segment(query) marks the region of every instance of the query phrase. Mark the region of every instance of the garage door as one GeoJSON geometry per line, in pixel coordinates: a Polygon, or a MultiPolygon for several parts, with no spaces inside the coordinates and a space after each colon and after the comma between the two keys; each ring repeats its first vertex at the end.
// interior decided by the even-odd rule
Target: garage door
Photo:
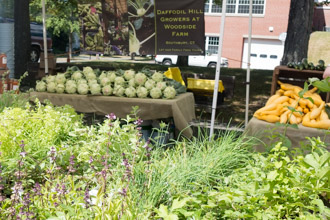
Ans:
{"type": "MultiPolygon", "coordinates": [[[[284,49],[284,45],[280,40],[258,39],[252,39],[251,42],[251,60],[250,58],[251,65],[251,69],[267,69],[271,70],[275,68],[275,67],[279,65],[282,58],[284,49]]],[[[248,43],[248,39],[244,39],[244,43],[242,63],[242,68],[247,68],[248,43]]]]}

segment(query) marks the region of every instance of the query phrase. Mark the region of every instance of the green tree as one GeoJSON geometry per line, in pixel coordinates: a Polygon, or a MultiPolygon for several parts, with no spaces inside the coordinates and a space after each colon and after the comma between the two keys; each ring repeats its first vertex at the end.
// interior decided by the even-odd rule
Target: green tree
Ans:
{"type": "Polygon", "coordinates": [[[285,42],[284,53],[281,63],[283,65],[285,65],[289,62],[300,62],[302,59],[307,57],[308,50],[308,46],[310,35],[312,32],[312,26],[314,11],[314,6],[329,5],[329,0],[324,1],[320,3],[315,3],[314,0],[291,0],[290,10],[288,24],[287,33],[287,37],[285,42]]]}
{"type": "MultiPolygon", "coordinates": [[[[69,57],[72,58],[72,34],[75,32],[79,32],[79,23],[77,11],[78,7],[78,0],[46,0],[46,26],[52,29],[54,35],[59,36],[61,32],[66,33],[69,37],[69,57]]],[[[42,22],[42,13],[41,15],[42,7],[42,0],[32,0],[30,4],[30,10],[31,20],[34,20],[38,22],[42,22]]]]}
{"type": "Polygon", "coordinates": [[[10,0],[0,0],[0,6],[1,4],[0,11],[0,16],[4,18],[9,18],[13,19],[14,17],[14,1],[10,0]]]}

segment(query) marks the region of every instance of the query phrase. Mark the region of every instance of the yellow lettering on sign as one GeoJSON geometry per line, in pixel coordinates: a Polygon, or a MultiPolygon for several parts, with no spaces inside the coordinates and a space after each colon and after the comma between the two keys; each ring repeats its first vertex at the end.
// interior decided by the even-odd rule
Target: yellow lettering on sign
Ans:
{"type": "Polygon", "coordinates": [[[194,17],[193,16],[192,21],[194,21],[196,22],[200,20],[200,17],[194,17]]]}
{"type": "Polygon", "coordinates": [[[196,9],[189,9],[188,12],[190,14],[203,14],[204,13],[203,10],[198,9],[200,10],[196,9]]]}
{"type": "Polygon", "coordinates": [[[172,37],[185,37],[189,36],[189,33],[187,32],[177,32],[173,31],[172,33],[172,37]]]}
{"type": "Polygon", "coordinates": [[[196,25],[174,25],[164,24],[164,28],[167,29],[196,29],[196,25]]]}
{"type": "Polygon", "coordinates": [[[182,15],[186,14],[186,11],[184,10],[157,10],[157,15],[180,15],[184,14],[182,15]]]}

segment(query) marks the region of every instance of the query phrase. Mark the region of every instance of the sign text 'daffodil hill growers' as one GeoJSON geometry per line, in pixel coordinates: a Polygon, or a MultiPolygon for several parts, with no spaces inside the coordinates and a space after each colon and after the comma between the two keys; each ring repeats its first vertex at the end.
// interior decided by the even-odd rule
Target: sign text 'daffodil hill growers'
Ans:
{"type": "Polygon", "coordinates": [[[205,45],[204,40],[204,14],[203,9],[204,5],[204,1],[188,0],[155,0],[156,26],[156,53],[159,54],[193,55],[199,55],[204,54],[204,49],[205,45]]]}
{"type": "Polygon", "coordinates": [[[204,1],[198,0],[134,0],[128,2],[129,28],[130,28],[129,41],[130,53],[141,54],[158,54],[193,55],[199,55],[204,54],[205,43],[204,40],[204,1]]]}

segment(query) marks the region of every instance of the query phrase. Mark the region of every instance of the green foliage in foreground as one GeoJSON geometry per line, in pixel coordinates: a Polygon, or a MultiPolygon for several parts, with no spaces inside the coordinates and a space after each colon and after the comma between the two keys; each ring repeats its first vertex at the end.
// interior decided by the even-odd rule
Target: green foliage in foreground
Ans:
{"type": "Polygon", "coordinates": [[[279,142],[269,155],[264,156],[248,151],[253,143],[252,139],[233,133],[226,133],[218,140],[209,141],[207,136],[188,140],[174,141],[174,146],[166,149],[141,138],[139,127],[140,121],[134,113],[121,120],[111,113],[103,123],[95,126],[83,126],[81,116],[76,114],[70,106],[56,107],[49,104],[45,106],[38,104],[33,109],[7,108],[0,114],[0,219],[155,219],[218,219],[222,218],[233,219],[277,219],[281,218],[318,219],[330,214],[326,202],[329,198],[329,153],[325,150],[321,141],[312,138],[310,147],[312,154],[289,157],[285,154],[287,149],[279,142]]]}
{"type": "MultiPolygon", "coordinates": [[[[26,104],[29,100],[29,98],[26,94],[22,93],[18,93],[18,91],[11,90],[7,91],[7,88],[6,90],[5,85],[7,85],[5,81],[5,77],[9,74],[9,71],[7,71],[1,76],[2,86],[4,86],[0,89],[4,92],[1,94],[0,95],[0,112],[1,112],[7,107],[12,107],[25,108],[26,104]]],[[[27,73],[24,73],[22,77],[18,80],[19,84],[20,84],[22,79],[28,75],[27,73]]]]}
{"type": "Polygon", "coordinates": [[[196,191],[190,194],[183,194],[173,195],[177,198],[169,205],[161,205],[156,211],[158,216],[165,219],[218,219],[222,218],[235,219],[324,219],[330,217],[329,201],[330,197],[329,183],[330,169],[330,153],[324,149],[324,144],[320,141],[316,139],[310,139],[312,152],[305,156],[300,155],[290,158],[286,153],[288,149],[279,143],[272,149],[270,154],[265,157],[260,154],[255,154],[249,165],[243,168],[237,169],[232,175],[222,178],[215,190],[212,190],[200,192],[196,191]]]}

